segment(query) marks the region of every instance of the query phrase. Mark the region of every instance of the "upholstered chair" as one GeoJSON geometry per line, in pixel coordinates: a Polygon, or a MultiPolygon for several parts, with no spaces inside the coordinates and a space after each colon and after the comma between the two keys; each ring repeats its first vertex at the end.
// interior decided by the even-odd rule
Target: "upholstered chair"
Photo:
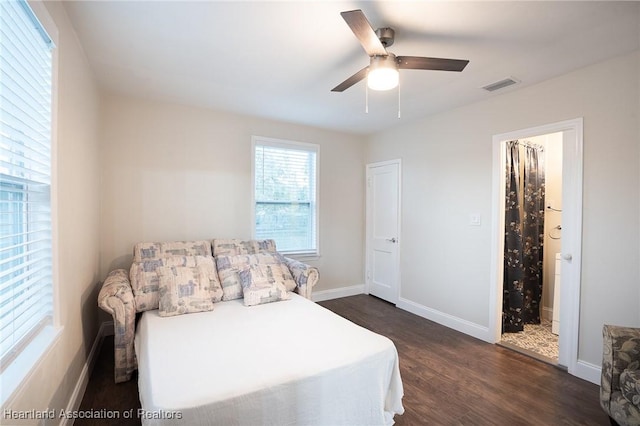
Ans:
{"type": "Polygon", "coordinates": [[[623,327],[610,325],[603,325],[603,358],[601,378],[600,401],[602,408],[608,413],[612,425],[629,426],[640,426],[640,328],[623,327]]]}

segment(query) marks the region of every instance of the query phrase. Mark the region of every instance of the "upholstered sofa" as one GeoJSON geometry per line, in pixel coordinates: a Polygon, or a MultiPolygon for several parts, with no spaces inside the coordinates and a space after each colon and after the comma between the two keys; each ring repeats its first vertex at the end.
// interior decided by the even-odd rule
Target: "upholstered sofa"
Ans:
{"type": "Polygon", "coordinates": [[[160,271],[164,268],[175,266],[205,268],[212,272],[211,280],[221,284],[220,296],[211,301],[226,300],[242,297],[242,289],[237,279],[236,266],[227,262],[220,264],[221,260],[240,257],[243,262],[256,263],[267,262],[263,259],[276,259],[291,277],[293,291],[310,300],[313,287],[319,279],[318,269],[293,259],[279,255],[274,240],[239,240],[215,239],[196,241],[139,243],[134,246],[133,262],[129,270],[119,269],[110,272],[104,282],[98,297],[98,306],[112,315],[114,326],[115,383],[128,381],[137,367],[134,345],[136,314],[147,310],[158,309],[160,297],[160,271]],[[226,274],[227,279],[220,280],[218,275],[226,274]]]}
{"type": "Polygon", "coordinates": [[[631,426],[640,426],[640,328],[634,328],[609,325],[603,325],[603,357],[600,394],[600,404],[610,417],[612,425],[631,426]]]}

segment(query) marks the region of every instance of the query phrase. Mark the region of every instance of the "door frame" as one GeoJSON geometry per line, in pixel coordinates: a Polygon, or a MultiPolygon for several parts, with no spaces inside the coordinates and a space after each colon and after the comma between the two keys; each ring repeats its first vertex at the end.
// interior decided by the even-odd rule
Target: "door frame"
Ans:
{"type": "Polygon", "coordinates": [[[366,185],[366,201],[365,212],[366,218],[365,223],[365,268],[364,272],[365,278],[365,293],[369,294],[371,279],[370,268],[371,264],[370,255],[372,248],[372,244],[370,236],[371,226],[371,198],[370,185],[371,181],[370,170],[374,168],[389,165],[396,164],[398,168],[398,194],[397,237],[396,270],[397,272],[396,281],[397,285],[391,302],[397,305],[399,298],[401,286],[401,275],[400,268],[401,246],[402,240],[401,231],[402,213],[401,209],[402,205],[402,160],[400,158],[366,164],[365,187],[366,185]]]}
{"type": "Polygon", "coordinates": [[[492,252],[491,257],[489,334],[494,344],[501,339],[502,312],[504,247],[505,151],[505,141],[519,139],[559,132],[563,133],[562,181],[563,203],[562,228],[562,262],[561,279],[559,351],[559,365],[567,368],[569,373],[581,377],[578,367],[578,350],[581,277],[583,186],[583,118],[579,118],[500,134],[493,135],[492,223],[492,252]]]}

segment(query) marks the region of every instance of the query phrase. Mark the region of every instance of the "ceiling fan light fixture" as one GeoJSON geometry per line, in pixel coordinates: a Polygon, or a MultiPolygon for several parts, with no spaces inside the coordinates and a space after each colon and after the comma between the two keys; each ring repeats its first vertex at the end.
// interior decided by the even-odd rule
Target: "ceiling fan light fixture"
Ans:
{"type": "Polygon", "coordinates": [[[417,56],[396,56],[385,49],[393,44],[395,36],[395,32],[392,28],[386,27],[374,30],[361,9],[345,11],[340,14],[362,46],[370,59],[370,65],[362,69],[332,89],[332,92],[342,92],[367,77],[367,87],[373,90],[389,90],[399,85],[399,69],[430,70],[461,72],[467,65],[469,60],[425,57],[417,56]]]}
{"type": "Polygon", "coordinates": [[[398,86],[399,80],[399,74],[395,55],[390,53],[386,56],[377,56],[371,57],[369,69],[367,77],[367,85],[372,90],[383,91],[392,89],[398,86]]]}

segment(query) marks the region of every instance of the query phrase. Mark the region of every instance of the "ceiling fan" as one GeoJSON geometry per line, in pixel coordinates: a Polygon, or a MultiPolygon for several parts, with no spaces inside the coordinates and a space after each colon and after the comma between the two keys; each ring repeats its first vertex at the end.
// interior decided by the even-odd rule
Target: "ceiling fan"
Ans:
{"type": "Polygon", "coordinates": [[[399,79],[398,69],[435,70],[460,72],[467,66],[468,60],[423,57],[413,56],[397,56],[385,49],[394,43],[395,30],[391,28],[380,28],[374,31],[362,10],[342,11],[341,15],[360,42],[370,58],[370,64],[353,75],[332,89],[333,92],[342,92],[367,77],[368,87],[373,90],[388,90],[397,86],[399,79]]]}

